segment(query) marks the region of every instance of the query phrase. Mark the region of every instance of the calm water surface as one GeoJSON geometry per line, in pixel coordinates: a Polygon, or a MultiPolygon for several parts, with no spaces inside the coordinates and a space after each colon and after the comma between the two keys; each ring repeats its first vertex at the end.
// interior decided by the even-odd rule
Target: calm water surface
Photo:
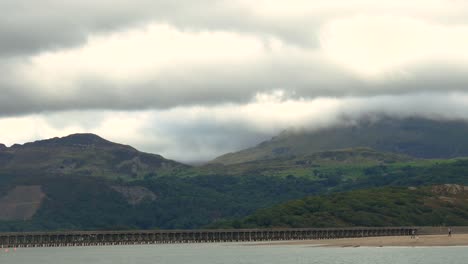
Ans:
{"type": "Polygon", "coordinates": [[[127,263],[144,264],[148,263],[155,264],[245,264],[254,263],[277,264],[333,263],[340,264],[354,263],[365,264],[393,264],[408,263],[415,264],[419,263],[426,264],[468,264],[468,247],[399,248],[321,248],[306,246],[248,246],[240,244],[183,244],[178,245],[119,246],[111,247],[81,247],[59,248],[41,248],[19,249],[15,252],[11,251],[6,254],[3,250],[0,254],[0,263],[7,264],[41,263],[52,264],[78,264],[85,263],[112,264],[127,263]]]}

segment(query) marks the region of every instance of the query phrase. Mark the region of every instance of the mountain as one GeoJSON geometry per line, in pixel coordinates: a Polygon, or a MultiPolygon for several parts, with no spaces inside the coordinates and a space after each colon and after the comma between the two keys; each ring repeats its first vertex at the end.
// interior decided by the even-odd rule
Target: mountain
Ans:
{"type": "Polygon", "coordinates": [[[63,230],[152,229],[173,229],[202,228],[216,222],[246,217],[261,208],[268,208],[280,203],[313,195],[322,195],[346,191],[389,186],[420,186],[430,184],[468,184],[468,158],[430,160],[413,158],[402,154],[377,151],[369,148],[354,148],[324,151],[298,156],[287,156],[229,165],[214,164],[198,167],[191,167],[150,154],[140,152],[129,146],[113,143],[91,134],[76,134],[65,137],[0,148],[0,231],[63,230]]]}
{"type": "Polygon", "coordinates": [[[61,138],[56,138],[0,148],[0,231],[52,230],[145,229],[200,228],[217,220],[232,217],[242,217],[252,213],[257,209],[323,191],[323,186],[312,180],[293,177],[286,178],[257,175],[241,176],[221,175],[197,175],[183,178],[184,172],[197,169],[180,163],[166,159],[158,155],[143,153],[129,146],[114,143],[92,134],[75,134],[61,138]]]}
{"type": "Polygon", "coordinates": [[[254,147],[236,152],[223,155],[215,159],[210,163],[235,164],[263,160],[270,160],[280,158],[295,158],[319,152],[360,147],[371,148],[383,152],[389,152],[405,154],[417,158],[450,158],[468,156],[468,123],[464,121],[441,121],[419,118],[396,119],[392,118],[383,118],[376,121],[362,120],[356,124],[345,126],[338,126],[311,131],[286,131],[279,135],[254,147]]]}
{"type": "Polygon", "coordinates": [[[132,147],[111,142],[93,134],[74,134],[64,137],[38,141],[22,145],[16,144],[9,148],[5,147],[0,147],[0,171],[6,173],[13,173],[16,175],[56,175],[91,176],[118,179],[134,179],[172,174],[184,169],[188,168],[188,166],[171,160],[166,159],[159,155],[151,154],[140,152],[132,147]]]}
{"type": "Polygon", "coordinates": [[[298,176],[306,176],[323,171],[340,170],[343,172],[353,170],[357,170],[374,166],[397,164],[403,164],[416,161],[418,160],[406,155],[395,153],[380,152],[369,148],[352,148],[348,149],[343,149],[317,152],[308,155],[271,158],[232,164],[213,163],[209,163],[192,170],[200,174],[208,175],[213,174],[242,175],[253,175],[286,176],[291,175],[298,176]]]}
{"type": "Polygon", "coordinates": [[[213,226],[228,228],[255,228],[260,227],[264,228],[279,227],[338,227],[361,226],[435,226],[446,225],[450,226],[463,225],[468,225],[468,186],[446,184],[427,187],[409,187],[403,188],[389,187],[354,191],[321,196],[313,196],[298,200],[291,201],[266,209],[259,210],[252,215],[240,220],[228,222],[220,222],[213,226]]]}

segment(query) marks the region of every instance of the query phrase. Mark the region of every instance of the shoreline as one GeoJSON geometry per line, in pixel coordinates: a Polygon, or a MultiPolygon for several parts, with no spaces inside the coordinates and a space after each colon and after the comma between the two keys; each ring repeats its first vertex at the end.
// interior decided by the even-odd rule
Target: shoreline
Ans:
{"type": "Polygon", "coordinates": [[[305,240],[268,242],[251,244],[253,246],[295,245],[301,246],[322,247],[338,247],[343,248],[350,247],[439,247],[462,246],[468,246],[468,234],[455,234],[450,237],[447,235],[429,235],[417,236],[415,239],[408,236],[396,236],[374,237],[350,238],[315,240],[305,240]]]}

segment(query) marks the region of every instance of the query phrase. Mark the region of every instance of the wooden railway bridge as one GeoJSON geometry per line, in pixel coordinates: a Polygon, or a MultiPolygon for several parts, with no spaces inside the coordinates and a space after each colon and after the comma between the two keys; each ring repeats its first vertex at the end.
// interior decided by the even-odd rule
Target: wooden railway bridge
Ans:
{"type": "Polygon", "coordinates": [[[394,236],[403,236],[410,235],[414,229],[416,232],[418,228],[410,227],[387,227],[377,228],[368,227],[364,228],[321,228],[293,229],[289,228],[281,229],[239,229],[205,230],[169,230],[115,231],[81,231],[59,232],[4,233],[0,233],[0,248],[25,247],[47,247],[70,246],[88,246],[142,244],[183,243],[235,242],[260,241],[300,240],[317,239],[331,239],[353,237],[394,236]]]}

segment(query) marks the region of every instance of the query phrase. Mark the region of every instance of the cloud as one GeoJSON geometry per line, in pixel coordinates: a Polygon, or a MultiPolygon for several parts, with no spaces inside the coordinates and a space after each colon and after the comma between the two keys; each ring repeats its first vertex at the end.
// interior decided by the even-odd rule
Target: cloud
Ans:
{"type": "Polygon", "coordinates": [[[437,63],[445,63],[458,64],[466,69],[468,65],[468,54],[465,48],[468,44],[468,25],[452,26],[445,26],[408,17],[390,16],[360,16],[334,20],[323,27],[320,33],[324,52],[331,60],[363,77],[376,78],[385,78],[387,74],[402,75],[403,78],[421,65],[429,65],[437,63]]]}
{"type": "Polygon", "coordinates": [[[286,128],[314,130],[330,126],[352,124],[362,118],[389,116],[400,118],[414,117],[416,116],[435,119],[451,120],[455,119],[468,120],[468,93],[437,94],[419,94],[388,96],[332,98],[325,98],[294,100],[285,98],[281,91],[269,94],[258,94],[253,101],[245,104],[230,104],[219,106],[180,107],[167,110],[150,110],[133,112],[93,111],[64,112],[20,117],[12,117],[0,119],[0,127],[2,131],[2,141],[8,145],[80,132],[88,132],[95,133],[116,142],[132,145],[143,151],[162,154],[166,157],[187,162],[196,162],[209,160],[219,155],[252,146],[277,134],[286,128]]]}
{"type": "Polygon", "coordinates": [[[158,109],[186,105],[249,101],[256,93],[288,88],[293,92],[295,87],[302,87],[312,80],[320,81],[319,72],[324,72],[314,51],[303,50],[289,45],[273,37],[249,35],[229,32],[183,32],[169,25],[152,24],[141,28],[133,29],[108,35],[90,36],[87,43],[79,47],[57,51],[42,53],[24,60],[18,60],[11,63],[13,89],[17,98],[15,105],[0,105],[0,113],[29,112],[86,109],[130,109],[134,110],[152,108],[158,109]],[[310,63],[316,58],[317,62],[310,63]]]}
{"type": "Polygon", "coordinates": [[[359,13],[374,14],[388,14],[407,15],[433,19],[438,22],[449,23],[466,22],[466,13],[468,5],[465,1],[417,0],[410,1],[398,0],[388,1],[352,0],[348,1],[334,0],[316,0],[312,1],[296,0],[285,2],[273,0],[252,1],[240,0],[194,0],[187,2],[163,0],[139,0],[129,1],[121,0],[113,1],[109,0],[93,1],[89,0],[75,1],[46,0],[40,1],[13,0],[5,0],[0,3],[1,22],[0,27],[0,56],[9,56],[26,55],[44,51],[76,46],[86,42],[87,36],[91,34],[116,31],[153,21],[159,23],[168,23],[185,30],[207,30],[243,32],[272,35],[303,45],[314,45],[316,39],[308,33],[315,31],[323,22],[333,18],[355,15],[359,13]]]}
{"type": "Polygon", "coordinates": [[[0,105],[0,112],[5,115],[47,111],[58,111],[100,109],[126,110],[163,109],[182,106],[248,102],[255,94],[283,90],[292,98],[312,98],[332,96],[367,96],[421,92],[464,91],[468,88],[468,55],[464,48],[468,43],[468,26],[444,26],[404,17],[392,17],[359,16],[334,20],[323,25],[318,34],[321,40],[319,48],[307,48],[293,45],[273,36],[219,31],[184,31],[167,24],[152,24],[113,33],[90,35],[86,43],[78,47],[45,52],[23,59],[8,59],[2,66],[12,73],[0,85],[9,97],[5,103],[0,105]]]}
{"type": "Polygon", "coordinates": [[[205,160],[226,152],[249,146],[272,136],[285,128],[303,126],[310,129],[346,122],[363,116],[381,113],[399,117],[412,116],[465,119],[468,88],[468,28],[468,5],[465,1],[417,0],[412,1],[330,0],[292,0],[287,3],[273,0],[195,0],[190,2],[151,0],[124,1],[69,1],[47,0],[41,1],[8,0],[0,2],[0,115],[1,141],[9,144],[77,132],[95,132],[116,141],[132,144],[144,150],[183,160],[205,160]]]}

